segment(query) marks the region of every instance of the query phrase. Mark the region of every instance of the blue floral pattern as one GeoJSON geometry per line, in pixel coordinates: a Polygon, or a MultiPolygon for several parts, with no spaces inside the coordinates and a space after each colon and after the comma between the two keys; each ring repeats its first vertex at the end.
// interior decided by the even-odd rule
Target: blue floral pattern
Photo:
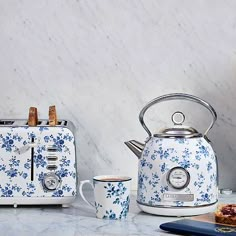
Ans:
{"type": "Polygon", "coordinates": [[[153,137],[146,144],[139,162],[138,185],[138,194],[137,199],[138,203],[142,204],[153,205],[151,206],[165,205],[166,203],[163,199],[164,193],[194,193],[194,200],[191,202],[181,202],[173,201],[170,205],[181,206],[194,206],[217,202],[217,191],[218,179],[217,177],[216,158],[213,150],[209,143],[202,137],[198,137],[189,139],[183,138],[178,138],[174,139],[153,137]],[[167,177],[168,171],[175,167],[183,167],[190,175],[190,181],[187,187],[180,190],[176,190],[169,186],[166,179],[167,177]]]}
{"type": "Polygon", "coordinates": [[[8,128],[6,132],[0,134],[0,146],[4,159],[0,157],[0,174],[1,180],[0,191],[1,197],[39,197],[43,196],[48,197],[57,197],[76,196],[76,184],[77,178],[75,156],[74,136],[69,129],[62,127],[54,127],[50,129],[47,127],[30,127],[20,127],[8,128]],[[44,175],[51,171],[46,168],[49,162],[46,157],[48,156],[47,146],[56,146],[58,151],[54,154],[58,157],[55,163],[57,167],[55,173],[61,180],[60,186],[54,191],[46,191],[42,186],[44,175]],[[26,146],[32,143],[32,137],[35,143],[34,150],[34,158],[33,156],[34,172],[33,181],[31,181],[31,146],[26,146]],[[23,146],[24,152],[18,154],[18,150],[22,149],[23,146]]]}
{"type": "Polygon", "coordinates": [[[1,197],[13,197],[13,196],[16,192],[20,192],[22,188],[18,186],[17,185],[17,184],[12,185],[8,183],[4,186],[0,185],[1,197]]]}
{"type": "Polygon", "coordinates": [[[94,180],[94,183],[95,193],[97,193],[97,196],[95,196],[96,201],[95,202],[95,207],[98,218],[109,219],[121,219],[126,218],[129,210],[130,196],[129,198],[130,190],[130,180],[119,182],[102,182],[94,180]],[[105,198],[102,196],[106,196],[105,198]]]}
{"type": "Polygon", "coordinates": [[[10,152],[12,151],[14,147],[14,143],[16,142],[20,142],[22,139],[23,138],[16,133],[15,135],[14,132],[9,132],[5,135],[7,136],[3,136],[3,134],[0,134],[1,143],[1,148],[7,150],[5,151],[10,152]]]}
{"type": "Polygon", "coordinates": [[[106,198],[111,198],[113,196],[118,197],[116,196],[120,197],[120,196],[125,194],[125,191],[128,189],[124,186],[123,182],[118,182],[118,184],[115,184],[108,182],[106,186],[103,187],[107,190],[107,193],[106,198]]]}

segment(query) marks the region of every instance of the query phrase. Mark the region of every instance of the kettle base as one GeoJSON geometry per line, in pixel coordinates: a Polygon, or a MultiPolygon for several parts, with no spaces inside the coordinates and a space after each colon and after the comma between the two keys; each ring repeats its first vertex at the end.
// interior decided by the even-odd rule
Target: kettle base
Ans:
{"type": "Polygon", "coordinates": [[[189,216],[205,214],[210,212],[214,212],[215,211],[217,206],[217,202],[210,205],[194,207],[165,207],[149,206],[138,203],[137,204],[140,209],[145,212],[148,213],[155,215],[170,216],[189,216]]]}

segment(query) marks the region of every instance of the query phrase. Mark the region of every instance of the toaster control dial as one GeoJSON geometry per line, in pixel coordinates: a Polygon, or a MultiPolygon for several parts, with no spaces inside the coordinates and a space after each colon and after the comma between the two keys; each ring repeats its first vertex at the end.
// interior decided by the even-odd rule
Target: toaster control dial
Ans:
{"type": "Polygon", "coordinates": [[[54,173],[51,173],[47,174],[44,176],[43,185],[47,190],[55,190],[58,186],[60,182],[60,181],[59,177],[55,174],[54,173]]]}
{"type": "Polygon", "coordinates": [[[190,181],[190,176],[189,172],[185,169],[181,167],[175,167],[171,169],[167,175],[167,181],[171,187],[173,187],[175,189],[182,189],[188,186],[188,185],[190,181]]]}

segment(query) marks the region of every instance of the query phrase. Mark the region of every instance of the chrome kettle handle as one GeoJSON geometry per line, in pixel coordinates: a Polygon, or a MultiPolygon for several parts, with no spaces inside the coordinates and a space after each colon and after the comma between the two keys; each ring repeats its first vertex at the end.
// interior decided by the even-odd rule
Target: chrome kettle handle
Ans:
{"type": "Polygon", "coordinates": [[[210,125],[206,131],[205,130],[204,136],[206,135],[213,126],[217,118],[217,115],[214,109],[210,104],[203,100],[195,96],[187,94],[181,93],[171,93],[173,94],[169,94],[161,96],[158,97],[149,102],[141,111],[139,115],[139,120],[141,124],[150,137],[148,138],[152,137],[152,133],[151,132],[147,127],[145,123],[143,118],[145,113],[151,106],[155,104],[163,101],[176,100],[187,100],[195,102],[200,104],[207,108],[211,113],[212,117],[212,121],[210,125]]]}

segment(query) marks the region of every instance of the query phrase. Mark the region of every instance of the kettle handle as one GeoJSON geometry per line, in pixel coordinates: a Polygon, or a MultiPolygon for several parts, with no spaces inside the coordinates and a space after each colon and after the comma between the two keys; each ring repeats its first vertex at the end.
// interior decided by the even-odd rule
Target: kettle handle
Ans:
{"type": "Polygon", "coordinates": [[[139,120],[141,124],[147,133],[148,133],[150,139],[152,136],[152,134],[150,130],[149,130],[144,122],[144,115],[147,110],[153,105],[160,102],[164,101],[175,100],[187,100],[192,101],[198,103],[202,105],[210,111],[212,116],[212,121],[210,125],[205,132],[204,135],[205,136],[213,126],[215,122],[217,119],[217,115],[214,109],[210,104],[203,100],[195,96],[187,94],[181,93],[171,93],[173,94],[169,94],[161,96],[158,97],[149,102],[141,111],[139,115],[139,120]]]}

